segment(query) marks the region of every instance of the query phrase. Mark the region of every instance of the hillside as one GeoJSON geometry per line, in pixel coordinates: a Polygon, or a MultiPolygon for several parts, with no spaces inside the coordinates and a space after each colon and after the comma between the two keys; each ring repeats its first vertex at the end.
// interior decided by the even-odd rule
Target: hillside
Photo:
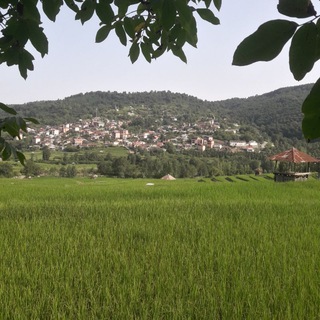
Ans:
{"type": "Polygon", "coordinates": [[[215,111],[220,108],[214,106],[212,102],[204,101],[192,96],[184,94],[173,93],[169,91],[154,92],[156,91],[135,93],[101,92],[101,91],[75,95],[68,97],[62,100],[33,102],[21,105],[15,105],[14,107],[25,116],[37,117],[42,123],[49,124],[57,124],[65,122],[73,122],[81,118],[89,118],[97,115],[112,118],[117,118],[125,116],[128,111],[134,111],[136,115],[144,117],[157,117],[174,114],[179,116],[185,116],[189,114],[191,118],[211,112],[215,111]]]}
{"type": "Polygon", "coordinates": [[[89,118],[98,115],[113,119],[127,118],[130,112],[132,121],[137,123],[141,128],[147,129],[159,121],[168,122],[174,116],[177,122],[187,122],[191,123],[200,118],[213,116],[227,125],[234,123],[252,126],[269,137],[273,142],[281,138],[301,140],[301,105],[311,88],[311,85],[298,86],[279,89],[268,93],[247,98],[235,98],[216,102],[205,101],[186,94],[173,93],[169,91],[129,93],[107,92],[92,92],[71,96],[62,100],[33,102],[14,106],[22,115],[39,119],[42,124],[58,124],[75,121],[81,118],[89,118]]]}
{"type": "Polygon", "coordinates": [[[261,95],[252,97],[245,99],[232,99],[219,102],[214,104],[216,105],[225,112],[226,117],[233,119],[239,122],[257,126],[260,130],[264,132],[274,139],[279,134],[287,138],[302,138],[301,125],[302,116],[301,109],[301,105],[311,89],[312,85],[301,85],[303,86],[298,86],[279,89],[275,91],[261,95]]]}

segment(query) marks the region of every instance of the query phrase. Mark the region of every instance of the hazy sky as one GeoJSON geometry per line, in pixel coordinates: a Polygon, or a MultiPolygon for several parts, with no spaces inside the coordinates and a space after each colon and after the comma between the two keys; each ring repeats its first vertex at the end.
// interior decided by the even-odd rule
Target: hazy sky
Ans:
{"type": "Polygon", "coordinates": [[[94,39],[99,26],[97,21],[91,21],[83,26],[79,21],[75,21],[69,9],[65,8],[54,23],[43,19],[45,31],[49,41],[49,54],[43,58],[35,52],[35,70],[29,73],[27,80],[22,79],[17,68],[0,65],[0,101],[8,104],[29,102],[39,100],[50,100],[59,99],[82,92],[97,91],[111,91],[128,92],[162,90],[184,93],[212,101],[236,97],[246,97],[271,91],[283,87],[315,82],[320,74],[318,65],[300,82],[295,81],[289,70],[288,59],[288,45],[274,61],[257,63],[246,67],[231,66],[233,53],[239,43],[247,36],[256,30],[260,24],[273,19],[288,19],[278,13],[276,7],[278,0],[223,0],[221,11],[216,13],[222,23],[217,27],[206,22],[198,21],[198,49],[186,45],[185,50],[188,60],[187,65],[169,52],[150,64],[141,57],[133,66],[128,57],[129,47],[122,46],[113,34],[103,43],[95,44],[94,39]]]}

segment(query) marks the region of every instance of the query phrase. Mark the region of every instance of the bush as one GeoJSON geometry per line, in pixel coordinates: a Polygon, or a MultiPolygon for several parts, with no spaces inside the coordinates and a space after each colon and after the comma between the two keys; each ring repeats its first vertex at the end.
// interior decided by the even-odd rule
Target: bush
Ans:
{"type": "Polygon", "coordinates": [[[13,173],[12,165],[8,163],[0,163],[0,177],[4,177],[8,178],[13,177],[14,174],[13,173]]]}
{"type": "Polygon", "coordinates": [[[25,175],[26,176],[37,176],[41,174],[42,172],[42,170],[40,166],[31,160],[27,160],[25,164],[24,168],[21,169],[21,173],[25,175]]]}
{"type": "Polygon", "coordinates": [[[67,165],[66,171],[66,175],[64,175],[68,178],[72,178],[76,177],[77,173],[77,170],[75,166],[73,166],[69,165],[68,167],[67,165]]]}

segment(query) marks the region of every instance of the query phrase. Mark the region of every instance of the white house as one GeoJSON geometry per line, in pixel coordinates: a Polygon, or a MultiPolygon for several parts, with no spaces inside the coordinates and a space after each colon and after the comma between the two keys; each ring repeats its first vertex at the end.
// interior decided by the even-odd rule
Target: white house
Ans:
{"type": "Polygon", "coordinates": [[[229,145],[231,147],[243,147],[247,146],[247,143],[244,141],[238,141],[230,140],[229,145]]]}
{"type": "Polygon", "coordinates": [[[251,146],[253,148],[258,148],[259,146],[258,142],[257,142],[253,140],[251,140],[250,142],[249,140],[249,144],[248,142],[249,146],[251,146]]]}
{"type": "Polygon", "coordinates": [[[36,144],[40,144],[41,142],[41,137],[39,136],[35,136],[33,139],[33,143],[36,144]]]}

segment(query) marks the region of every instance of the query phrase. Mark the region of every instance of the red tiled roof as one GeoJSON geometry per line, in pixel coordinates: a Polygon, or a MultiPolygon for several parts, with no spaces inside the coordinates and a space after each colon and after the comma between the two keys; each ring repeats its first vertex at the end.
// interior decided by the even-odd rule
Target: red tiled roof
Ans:
{"type": "Polygon", "coordinates": [[[273,156],[269,157],[269,160],[274,161],[284,162],[303,163],[311,163],[320,162],[320,160],[317,159],[307,154],[300,151],[295,148],[293,148],[273,156]]]}

